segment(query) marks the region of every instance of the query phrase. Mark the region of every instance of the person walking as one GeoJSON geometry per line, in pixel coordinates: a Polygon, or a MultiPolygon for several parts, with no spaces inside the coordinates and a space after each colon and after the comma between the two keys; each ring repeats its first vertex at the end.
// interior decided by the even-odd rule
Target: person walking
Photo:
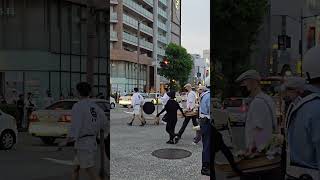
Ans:
{"type": "Polygon", "coordinates": [[[74,146],[76,153],[75,152],[74,166],[72,176],[72,180],[79,180],[80,172],[81,169],[85,171],[91,180],[98,180],[100,179],[95,172],[96,161],[97,147],[97,143],[96,139],[99,134],[101,128],[102,129],[106,130],[107,124],[107,119],[105,115],[103,110],[94,102],[88,97],[91,91],[91,87],[87,82],[82,82],[77,85],[77,90],[80,96],[80,101],[73,105],[71,114],[73,119],[70,126],[67,139],[59,144],[60,147],[66,146],[69,142],[76,141],[74,146]]]}
{"type": "Polygon", "coordinates": [[[22,128],[22,124],[24,116],[24,105],[25,107],[24,101],[24,97],[21,93],[19,96],[19,98],[17,102],[17,128],[20,129],[22,128]]]}
{"type": "Polygon", "coordinates": [[[44,107],[47,107],[53,104],[54,103],[54,99],[53,99],[50,91],[49,90],[46,92],[46,96],[44,100],[44,107]]]}
{"type": "MultiPolygon", "coordinates": [[[[161,98],[161,101],[163,105],[163,108],[165,108],[165,106],[170,98],[168,95],[169,90],[166,86],[164,89],[164,94],[161,98]]],[[[165,114],[162,119],[161,122],[164,124],[168,123],[167,122],[166,117],[167,119],[167,114],[165,114]]]]}
{"type": "Polygon", "coordinates": [[[305,55],[303,63],[304,70],[308,83],[304,88],[303,97],[292,108],[287,116],[286,128],[287,152],[287,157],[286,180],[296,179],[319,180],[320,178],[320,130],[319,132],[320,124],[320,113],[319,109],[320,105],[320,64],[318,60],[320,56],[320,47],[316,46],[308,51],[305,55]]]}
{"type": "Polygon", "coordinates": [[[138,88],[134,88],[134,93],[132,97],[131,103],[131,107],[133,107],[133,116],[131,121],[129,122],[128,123],[129,126],[132,126],[133,122],[134,121],[136,117],[141,121],[141,125],[139,126],[143,126],[147,123],[145,122],[147,121],[143,120],[142,113],[142,109],[141,107],[144,101],[144,99],[140,93],[139,92],[138,88]]]}
{"type": "Polygon", "coordinates": [[[241,83],[241,86],[245,87],[248,92],[250,98],[252,99],[250,103],[246,119],[245,129],[246,145],[247,150],[246,151],[246,156],[249,156],[263,149],[272,138],[272,134],[277,130],[276,105],[272,98],[261,90],[260,83],[261,78],[259,73],[254,70],[248,70],[240,75],[235,81],[241,83]]]}
{"type": "Polygon", "coordinates": [[[160,113],[158,113],[156,117],[159,117],[165,110],[167,113],[167,119],[166,130],[169,135],[169,141],[165,142],[168,144],[173,144],[177,143],[174,141],[175,136],[176,136],[175,132],[175,128],[177,121],[177,110],[180,110],[183,116],[185,117],[184,113],[182,109],[179,104],[174,100],[175,98],[175,91],[171,91],[167,94],[170,98],[160,113]]]}
{"type": "MultiPolygon", "coordinates": [[[[191,84],[187,84],[183,87],[188,91],[187,98],[187,112],[192,112],[196,106],[196,99],[197,97],[195,92],[193,90],[192,92],[192,88],[191,84]]],[[[198,126],[197,117],[197,115],[192,115],[194,116],[187,116],[184,121],[182,126],[179,131],[175,139],[176,142],[178,142],[181,138],[191,118],[192,120],[193,126],[198,126]]]]}
{"type": "MultiPolygon", "coordinates": [[[[199,124],[198,126],[194,126],[193,129],[196,130],[196,137],[194,139],[193,144],[196,145],[201,141],[201,130],[199,124]]],[[[210,93],[206,87],[206,86],[199,85],[198,89],[199,99],[198,101],[200,105],[201,102],[201,99],[205,93],[210,93]]],[[[199,109],[198,111],[199,115],[199,119],[200,117],[200,113],[201,113],[199,109]]],[[[200,110],[200,107],[199,108],[200,110]]]]}
{"type": "Polygon", "coordinates": [[[30,91],[27,95],[27,100],[26,98],[24,105],[25,103],[25,116],[24,120],[25,122],[23,124],[23,128],[27,128],[28,130],[29,124],[29,118],[32,112],[35,110],[36,106],[34,101],[33,100],[33,95],[30,91]]]}

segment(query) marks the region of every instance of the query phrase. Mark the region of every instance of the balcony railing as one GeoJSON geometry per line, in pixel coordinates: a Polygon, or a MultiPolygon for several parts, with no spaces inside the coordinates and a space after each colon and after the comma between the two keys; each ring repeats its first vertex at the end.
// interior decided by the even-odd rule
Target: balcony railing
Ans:
{"type": "Polygon", "coordinates": [[[160,48],[158,48],[158,54],[164,56],[165,56],[165,50],[160,48]]]}
{"type": "MultiPolygon", "coordinates": [[[[138,43],[138,38],[135,36],[125,32],[123,32],[123,39],[130,43],[136,45],[137,47],[138,43]]],[[[151,51],[153,50],[153,44],[142,39],[140,39],[140,46],[151,51]]]]}
{"type": "Polygon", "coordinates": [[[117,41],[118,39],[117,34],[118,33],[114,31],[110,31],[110,39],[113,41],[117,41]]]}
{"type": "Polygon", "coordinates": [[[167,26],[163,23],[159,21],[158,22],[158,27],[165,31],[167,31],[167,26]]]}
{"type": "MultiPolygon", "coordinates": [[[[138,29],[138,21],[131,17],[125,14],[123,14],[123,22],[135,28],[136,29],[138,29]]],[[[153,36],[153,29],[142,23],[141,22],[140,27],[141,31],[146,33],[152,36],[153,36]]]]}
{"type": "Polygon", "coordinates": [[[158,8],[158,14],[167,19],[167,13],[163,10],[160,8],[158,8]]]}
{"type": "Polygon", "coordinates": [[[132,0],[123,0],[123,4],[133,10],[139,13],[143,16],[147,18],[152,21],[153,21],[153,14],[144,8],[140,5],[139,5],[132,0]]]}
{"type": "Polygon", "coordinates": [[[167,0],[159,0],[160,2],[166,6],[167,6],[167,0]]]}
{"type": "Polygon", "coordinates": [[[146,3],[153,7],[153,0],[144,0],[146,3]]]}
{"type": "Polygon", "coordinates": [[[158,40],[163,43],[167,44],[167,38],[161,35],[158,35],[158,40]]]}

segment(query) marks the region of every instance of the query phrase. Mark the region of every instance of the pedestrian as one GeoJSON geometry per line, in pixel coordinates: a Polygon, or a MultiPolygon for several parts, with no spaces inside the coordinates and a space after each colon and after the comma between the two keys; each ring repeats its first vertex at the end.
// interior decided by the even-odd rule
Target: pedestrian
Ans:
{"type": "Polygon", "coordinates": [[[287,158],[286,179],[309,179],[320,180],[320,122],[320,113],[319,109],[320,105],[320,64],[318,60],[320,56],[320,47],[316,46],[308,51],[305,55],[303,63],[304,70],[308,83],[304,88],[304,92],[301,99],[294,106],[290,111],[287,117],[286,130],[287,128],[287,158]]]}
{"type": "Polygon", "coordinates": [[[25,122],[23,124],[24,127],[22,128],[28,128],[29,126],[29,118],[32,112],[36,109],[36,105],[34,101],[33,100],[33,94],[30,92],[28,92],[27,97],[24,103],[25,105],[25,116],[24,120],[25,122]]]}
{"type": "Polygon", "coordinates": [[[107,125],[106,117],[103,110],[94,102],[88,97],[91,91],[91,87],[88,83],[84,82],[80,82],[77,86],[77,90],[80,96],[80,101],[73,105],[71,115],[73,119],[70,126],[67,139],[59,144],[60,147],[66,146],[70,142],[75,141],[74,147],[76,152],[74,162],[74,167],[72,175],[72,180],[79,180],[79,174],[81,169],[85,171],[90,178],[90,180],[96,180],[100,179],[95,172],[97,149],[97,143],[96,139],[101,129],[106,129],[107,125]]]}
{"type": "MultiPolygon", "coordinates": [[[[194,126],[193,129],[196,130],[196,137],[194,139],[193,144],[196,145],[201,141],[201,130],[199,124],[198,126],[194,126]]],[[[200,94],[200,98],[199,105],[201,102],[201,98],[208,93],[210,94],[210,90],[209,92],[207,88],[206,87],[206,86],[199,85],[198,90],[199,96],[200,94]]],[[[201,113],[199,109],[198,113],[199,113],[199,118],[201,114],[200,113],[201,113]]],[[[200,110],[200,107],[199,108],[200,110]]]]}
{"type": "Polygon", "coordinates": [[[20,93],[19,98],[17,102],[17,128],[20,129],[22,128],[22,124],[24,116],[24,105],[25,107],[24,101],[24,97],[22,93],[21,95],[20,93]]]}
{"type": "MultiPolygon", "coordinates": [[[[170,88],[166,87],[164,89],[164,94],[161,98],[161,103],[162,101],[163,108],[165,108],[165,106],[170,98],[168,95],[169,89],[170,88]]],[[[167,120],[167,114],[165,114],[162,119],[161,122],[164,124],[168,123],[167,122],[166,118],[167,120]]]]}
{"type": "Polygon", "coordinates": [[[54,100],[52,96],[50,91],[48,90],[47,89],[46,96],[44,99],[44,107],[47,107],[53,104],[54,102],[54,100]]]}
{"type": "Polygon", "coordinates": [[[175,132],[175,128],[177,121],[177,110],[180,110],[183,116],[185,117],[184,113],[182,109],[178,103],[174,100],[175,98],[175,91],[171,91],[168,93],[170,98],[166,104],[161,112],[157,114],[157,118],[158,117],[165,111],[167,112],[167,119],[166,130],[169,135],[169,141],[165,142],[168,144],[173,144],[178,143],[174,141],[175,136],[176,136],[175,132]]]}
{"type": "Polygon", "coordinates": [[[243,90],[245,90],[251,99],[248,110],[246,118],[245,128],[246,150],[246,156],[249,156],[262,150],[272,138],[272,134],[276,131],[277,127],[276,108],[275,103],[271,97],[266,94],[261,90],[260,83],[261,78],[259,73],[254,70],[248,70],[239,76],[236,80],[236,82],[240,82],[242,87],[247,88],[243,90]]]}
{"type": "MultiPolygon", "coordinates": [[[[192,88],[191,84],[187,84],[183,87],[188,91],[187,98],[187,112],[193,112],[196,107],[196,99],[197,97],[195,92],[191,90],[193,89],[192,88]]],[[[182,135],[184,132],[191,118],[192,120],[193,126],[198,126],[197,117],[197,115],[192,115],[194,116],[187,116],[184,121],[182,126],[179,131],[175,139],[177,142],[181,139],[182,135]]]]}
{"type": "Polygon", "coordinates": [[[133,116],[132,120],[127,124],[130,126],[132,126],[133,122],[134,121],[136,117],[141,121],[141,125],[139,126],[143,126],[147,123],[146,122],[142,117],[142,109],[141,107],[144,101],[144,99],[140,93],[139,92],[138,88],[134,88],[134,94],[132,95],[131,102],[131,106],[133,109],[133,116]]]}

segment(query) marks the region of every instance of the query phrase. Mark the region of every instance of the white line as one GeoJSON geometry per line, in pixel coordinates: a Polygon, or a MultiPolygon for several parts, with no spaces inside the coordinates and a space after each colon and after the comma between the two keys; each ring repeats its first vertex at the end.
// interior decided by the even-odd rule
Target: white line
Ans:
{"type": "Polygon", "coordinates": [[[66,165],[70,165],[70,166],[74,165],[73,161],[64,160],[60,160],[51,158],[43,158],[41,159],[46,160],[60,164],[66,165]]]}

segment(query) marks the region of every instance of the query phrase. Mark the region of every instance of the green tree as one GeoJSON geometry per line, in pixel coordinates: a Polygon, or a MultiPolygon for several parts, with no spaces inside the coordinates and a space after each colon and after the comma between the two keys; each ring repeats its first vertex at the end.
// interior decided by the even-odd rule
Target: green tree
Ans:
{"type": "Polygon", "coordinates": [[[165,52],[166,58],[164,59],[160,62],[161,66],[158,70],[159,74],[160,75],[170,80],[170,88],[175,90],[187,83],[189,75],[190,75],[192,69],[193,63],[191,55],[187,53],[187,50],[181,46],[178,45],[173,43],[171,43],[166,47],[165,52]]]}
{"type": "Polygon", "coordinates": [[[214,58],[222,64],[222,71],[224,78],[224,87],[216,87],[219,88],[223,88],[224,96],[230,96],[234,95],[236,87],[234,81],[240,73],[250,68],[250,56],[253,49],[253,45],[255,44],[257,35],[262,26],[263,20],[268,8],[267,0],[213,0],[213,23],[214,31],[213,35],[214,51],[214,58]]]}

